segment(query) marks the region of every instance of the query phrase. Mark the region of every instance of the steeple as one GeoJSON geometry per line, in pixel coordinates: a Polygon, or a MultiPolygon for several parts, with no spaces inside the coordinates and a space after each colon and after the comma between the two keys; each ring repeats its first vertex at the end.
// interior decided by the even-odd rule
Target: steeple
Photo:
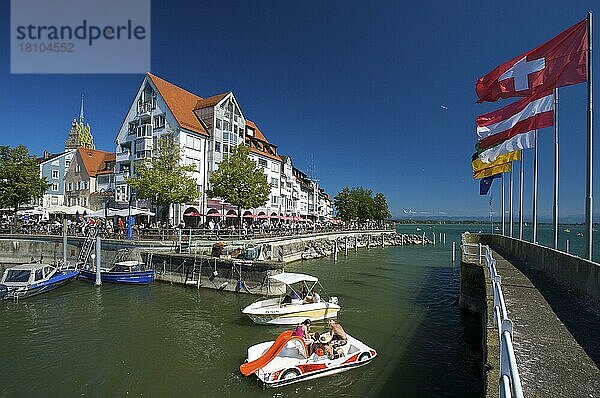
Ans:
{"type": "Polygon", "coordinates": [[[81,99],[80,114],[79,118],[79,122],[82,123],[84,122],[84,97],[82,93],[81,99]]]}
{"type": "Polygon", "coordinates": [[[65,143],[65,150],[75,149],[79,147],[84,147],[94,149],[93,136],[91,135],[91,131],[89,123],[84,123],[84,99],[82,94],[81,99],[79,119],[78,121],[75,117],[72,122],[71,128],[68,134],[68,137],[65,143]]]}

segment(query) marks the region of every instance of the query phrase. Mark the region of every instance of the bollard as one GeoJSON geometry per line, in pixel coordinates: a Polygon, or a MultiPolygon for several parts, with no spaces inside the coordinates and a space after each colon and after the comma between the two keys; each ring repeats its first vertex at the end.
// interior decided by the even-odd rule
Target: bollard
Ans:
{"type": "Polygon", "coordinates": [[[433,244],[435,247],[436,243],[436,235],[434,231],[433,233],[433,244]]]}
{"type": "Polygon", "coordinates": [[[479,254],[478,255],[478,263],[481,264],[482,248],[482,246],[480,242],[478,245],[479,254]]]}
{"type": "Polygon", "coordinates": [[[68,228],[67,227],[67,219],[63,220],[63,267],[67,267],[67,232],[68,228]]]}
{"type": "Polygon", "coordinates": [[[366,235],[368,236],[367,245],[367,249],[370,249],[371,241],[371,235],[369,234],[370,235],[366,235]]]}
{"type": "Polygon", "coordinates": [[[348,256],[348,236],[345,236],[345,256],[348,256]]]}
{"type": "Polygon", "coordinates": [[[400,245],[403,246],[404,244],[404,234],[401,234],[401,238],[400,245]]]}
{"type": "Polygon", "coordinates": [[[445,246],[446,242],[446,233],[444,233],[443,236],[443,243],[445,246]]]}
{"type": "Polygon", "coordinates": [[[96,238],[96,245],[95,249],[96,253],[95,257],[96,267],[96,275],[95,286],[99,286],[102,284],[101,279],[101,239],[98,235],[96,238]]]}
{"type": "Polygon", "coordinates": [[[358,236],[355,236],[355,243],[354,248],[355,246],[355,252],[358,252],[358,236]]]}
{"type": "Polygon", "coordinates": [[[336,238],[334,248],[334,261],[337,261],[338,259],[338,242],[336,238]]]}
{"type": "Polygon", "coordinates": [[[426,245],[425,244],[425,233],[423,233],[422,240],[422,246],[426,245]]]}
{"type": "Polygon", "coordinates": [[[382,248],[385,247],[384,234],[381,235],[381,240],[382,248]]]}
{"type": "Polygon", "coordinates": [[[452,262],[455,262],[455,243],[453,240],[452,245],[452,262]]]}
{"type": "Polygon", "coordinates": [[[566,243],[566,253],[569,253],[570,249],[569,245],[569,241],[567,238],[566,243]]]}

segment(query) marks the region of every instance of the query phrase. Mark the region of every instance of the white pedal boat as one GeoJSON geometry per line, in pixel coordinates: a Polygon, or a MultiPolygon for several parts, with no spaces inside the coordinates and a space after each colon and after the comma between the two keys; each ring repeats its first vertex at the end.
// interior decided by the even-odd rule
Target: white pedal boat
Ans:
{"type": "Polygon", "coordinates": [[[343,351],[343,355],[334,359],[329,359],[326,355],[320,356],[316,354],[309,355],[305,340],[297,336],[292,336],[292,331],[285,331],[275,340],[254,345],[248,348],[247,359],[245,363],[240,366],[240,370],[244,376],[255,374],[264,387],[277,387],[301,381],[322,377],[338,373],[367,364],[377,356],[377,351],[347,334],[347,343],[339,348],[343,351]]]}
{"type": "Polygon", "coordinates": [[[307,319],[314,321],[320,321],[336,317],[341,308],[338,304],[337,297],[332,297],[326,301],[318,295],[313,294],[318,285],[324,293],[323,288],[316,277],[304,274],[283,272],[269,277],[269,282],[282,283],[286,285],[286,295],[274,298],[257,301],[244,308],[242,312],[250,317],[255,323],[260,324],[295,325],[307,319]],[[314,301],[314,297],[319,298],[314,301]]]}

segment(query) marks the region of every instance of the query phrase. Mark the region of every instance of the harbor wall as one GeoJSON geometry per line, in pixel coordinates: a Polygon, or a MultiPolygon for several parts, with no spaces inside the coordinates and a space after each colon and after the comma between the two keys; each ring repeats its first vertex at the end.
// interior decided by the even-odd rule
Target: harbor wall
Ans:
{"type": "Polygon", "coordinates": [[[481,243],[492,247],[502,255],[518,258],[527,262],[529,266],[542,271],[580,296],[588,299],[597,305],[600,305],[600,264],[566,253],[536,244],[517,239],[499,235],[481,234],[480,239],[481,243]]]}
{"type": "MultiPolygon", "coordinates": [[[[493,297],[491,293],[490,278],[487,268],[475,260],[467,261],[461,250],[460,283],[459,302],[460,308],[480,316],[481,322],[482,338],[481,342],[482,356],[481,370],[486,398],[497,398],[499,377],[500,360],[498,355],[499,347],[498,335],[493,322],[493,297]]],[[[479,243],[479,235],[465,233],[463,238],[466,243],[479,243]]]]}

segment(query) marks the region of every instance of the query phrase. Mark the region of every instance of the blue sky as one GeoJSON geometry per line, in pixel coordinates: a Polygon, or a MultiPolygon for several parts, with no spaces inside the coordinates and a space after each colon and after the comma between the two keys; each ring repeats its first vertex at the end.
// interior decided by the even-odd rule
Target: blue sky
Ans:
{"type": "MultiPolygon", "coordinates": [[[[421,214],[483,216],[488,215],[488,198],[478,196],[478,182],[471,180],[470,160],[475,142],[475,117],[512,101],[476,104],[475,81],[501,63],[544,42],[585,17],[593,2],[551,0],[540,2],[456,2],[342,1],[152,2],[152,72],[199,95],[208,96],[230,90],[235,93],[247,117],[257,122],[270,141],[278,145],[280,154],[291,154],[297,167],[307,170],[312,157],[320,183],[334,196],[343,186],[364,186],[386,195],[394,216],[408,209],[421,214]]],[[[143,75],[11,75],[9,61],[9,1],[0,4],[0,80],[1,94],[0,145],[26,144],[37,155],[44,150],[61,151],[72,118],[78,113],[81,94],[86,96],[86,113],[98,149],[113,150],[115,136],[143,75]]],[[[582,84],[560,89],[561,171],[560,216],[583,215],[585,200],[585,126],[586,86],[582,84]]],[[[551,215],[553,170],[552,129],[540,130],[538,211],[541,216],[551,215]]],[[[531,212],[532,152],[528,151],[526,158],[525,210],[531,212]]],[[[595,180],[596,213],[600,213],[600,178],[595,180]]],[[[595,140],[595,172],[600,173],[599,138],[595,140]]],[[[497,180],[493,188],[494,200],[499,204],[500,188],[497,180]]],[[[594,76],[598,76],[598,61],[595,60],[594,76]]]]}

